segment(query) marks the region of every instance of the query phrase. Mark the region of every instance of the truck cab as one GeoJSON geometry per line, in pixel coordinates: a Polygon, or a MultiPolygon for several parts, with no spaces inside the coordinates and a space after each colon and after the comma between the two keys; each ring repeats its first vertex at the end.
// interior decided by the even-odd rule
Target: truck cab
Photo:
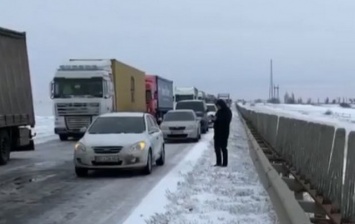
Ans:
{"type": "Polygon", "coordinates": [[[201,100],[206,101],[206,93],[203,91],[199,90],[198,93],[198,100],[201,100]]]}
{"type": "Polygon", "coordinates": [[[173,91],[173,81],[163,78],[157,75],[145,75],[146,98],[146,106],[147,112],[153,115],[156,119],[159,125],[163,119],[163,115],[174,108],[173,91]]]}
{"type": "Polygon", "coordinates": [[[193,87],[175,87],[174,95],[174,99],[175,103],[179,102],[183,100],[197,100],[198,98],[198,92],[197,88],[193,87]]]}
{"type": "Polygon", "coordinates": [[[157,88],[156,83],[154,79],[154,77],[145,75],[146,96],[146,111],[154,116],[156,115],[157,103],[157,88]]]}
{"type": "Polygon", "coordinates": [[[60,140],[66,140],[70,137],[80,137],[84,134],[85,130],[98,115],[105,113],[111,112],[114,106],[114,94],[112,78],[111,64],[110,60],[78,60],[72,59],[68,62],[59,66],[51,83],[51,97],[53,100],[53,109],[55,117],[55,126],[54,130],[55,134],[59,135],[60,140]]]}

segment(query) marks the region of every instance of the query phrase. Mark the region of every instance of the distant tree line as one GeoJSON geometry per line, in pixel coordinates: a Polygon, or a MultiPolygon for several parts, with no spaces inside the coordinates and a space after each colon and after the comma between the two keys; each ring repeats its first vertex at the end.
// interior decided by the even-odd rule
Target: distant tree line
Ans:
{"type": "MultiPolygon", "coordinates": [[[[287,91],[284,96],[284,103],[287,104],[305,104],[302,98],[301,97],[297,98],[295,97],[294,93],[289,94],[287,91]]],[[[310,98],[308,98],[306,102],[306,104],[313,104],[312,99],[310,98]]]]}
{"type": "Polygon", "coordinates": [[[346,108],[350,108],[351,106],[351,104],[355,104],[355,98],[341,98],[339,97],[330,101],[329,97],[327,97],[324,102],[326,104],[338,104],[342,107],[346,108]]]}
{"type": "MultiPolygon", "coordinates": [[[[332,99],[331,101],[329,97],[326,97],[324,101],[322,103],[320,99],[319,99],[315,102],[313,102],[311,98],[309,98],[305,101],[300,97],[297,98],[293,92],[290,95],[287,91],[284,96],[284,103],[287,104],[307,104],[311,105],[324,104],[337,104],[341,106],[341,107],[350,108],[351,104],[355,104],[355,98],[340,98],[340,97],[332,99]]],[[[268,103],[277,104],[281,103],[280,99],[276,98],[271,98],[273,99],[268,99],[267,101],[260,99],[258,99],[254,100],[254,103],[263,103],[267,102],[268,103]]]]}

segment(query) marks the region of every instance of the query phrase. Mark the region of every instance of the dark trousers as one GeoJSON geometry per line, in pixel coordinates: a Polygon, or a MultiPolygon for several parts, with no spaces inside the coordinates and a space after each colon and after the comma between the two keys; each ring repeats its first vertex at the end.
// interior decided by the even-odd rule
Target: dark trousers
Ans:
{"type": "Polygon", "coordinates": [[[216,164],[219,165],[227,166],[228,164],[228,158],[227,141],[229,140],[223,141],[216,141],[215,139],[214,143],[216,158],[216,164]],[[223,161],[222,159],[223,157],[223,161]]]}

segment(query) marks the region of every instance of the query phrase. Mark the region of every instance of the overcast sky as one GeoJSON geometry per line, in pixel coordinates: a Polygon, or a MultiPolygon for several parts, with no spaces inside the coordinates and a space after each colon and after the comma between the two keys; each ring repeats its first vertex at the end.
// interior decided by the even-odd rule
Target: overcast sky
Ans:
{"type": "Polygon", "coordinates": [[[234,98],[268,98],[269,60],[273,58],[275,82],[280,85],[280,92],[283,96],[285,90],[294,92],[296,96],[319,98],[342,96],[355,96],[355,13],[355,0],[336,1],[332,0],[300,0],[296,1],[270,0],[126,0],[0,0],[0,26],[21,31],[26,31],[35,99],[49,98],[49,83],[54,74],[56,67],[68,58],[115,58],[149,73],[172,79],[177,86],[193,86],[211,93],[230,92],[234,98]]]}

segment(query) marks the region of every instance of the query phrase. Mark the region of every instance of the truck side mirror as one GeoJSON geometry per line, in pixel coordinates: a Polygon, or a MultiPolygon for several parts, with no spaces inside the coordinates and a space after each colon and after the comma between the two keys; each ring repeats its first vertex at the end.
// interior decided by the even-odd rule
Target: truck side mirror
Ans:
{"type": "Polygon", "coordinates": [[[158,97],[158,92],[156,90],[154,93],[154,99],[157,99],[158,97]]]}
{"type": "Polygon", "coordinates": [[[50,98],[53,99],[54,97],[54,83],[52,80],[50,83],[49,89],[50,87],[50,98]]]}

